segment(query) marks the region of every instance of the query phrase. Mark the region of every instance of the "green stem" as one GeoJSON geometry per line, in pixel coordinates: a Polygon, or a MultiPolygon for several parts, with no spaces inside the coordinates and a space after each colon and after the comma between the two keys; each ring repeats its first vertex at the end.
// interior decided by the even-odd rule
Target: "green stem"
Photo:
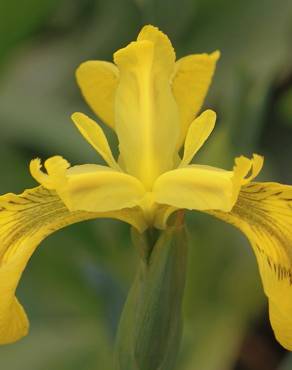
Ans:
{"type": "Polygon", "coordinates": [[[149,240],[149,235],[143,235],[133,232],[133,242],[141,252],[141,257],[136,276],[128,296],[121,318],[116,341],[115,356],[115,370],[170,370],[174,368],[176,359],[179,349],[182,331],[182,305],[185,282],[187,255],[187,245],[185,229],[181,213],[176,220],[176,224],[161,232],[154,246],[149,240]]]}

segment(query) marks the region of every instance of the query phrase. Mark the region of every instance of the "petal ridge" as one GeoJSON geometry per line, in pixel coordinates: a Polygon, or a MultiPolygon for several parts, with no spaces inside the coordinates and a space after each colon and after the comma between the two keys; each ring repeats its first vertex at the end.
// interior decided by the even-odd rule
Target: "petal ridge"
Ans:
{"type": "Polygon", "coordinates": [[[151,41],[147,38],[132,42],[124,48],[117,51],[114,55],[114,60],[120,71],[120,82],[117,89],[115,109],[116,117],[116,130],[119,140],[120,152],[126,167],[127,172],[139,178],[149,191],[155,179],[162,173],[173,168],[173,162],[179,130],[179,126],[177,106],[171,90],[170,79],[174,66],[174,55],[169,52],[165,43],[159,35],[156,41],[151,41]]]}

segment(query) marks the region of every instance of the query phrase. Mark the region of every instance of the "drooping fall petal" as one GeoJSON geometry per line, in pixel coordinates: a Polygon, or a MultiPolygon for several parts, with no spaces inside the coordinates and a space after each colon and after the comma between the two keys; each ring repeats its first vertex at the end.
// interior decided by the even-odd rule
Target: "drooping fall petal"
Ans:
{"type": "Polygon", "coordinates": [[[26,265],[32,254],[42,240],[55,231],[64,227],[70,224],[85,220],[103,217],[108,218],[116,218],[132,224],[135,227],[142,232],[145,227],[140,211],[136,209],[124,209],[116,212],[96,213],[77,211],[70,212],[55,192],[40,186],[26,191],[20,195],[10,194],[0,196],[0,344],[5,344],[13,342],[27,334],[29,325],[27,317],[22,307],[16,298],[15,293],[19,280],[26,265]]]}
{"type": "Polygon", "coordinates": [[[84,97],[88,104],[97,115],[99,117],[107,124],[114,129],[114,103],[116,90],[119,78],[119,72],[116,66],[112,63],[101,61],[88,61],[81,64],[76,71],[76,76],[78,84],[84,97]]]}
{"type": "Polygon", "coordinates": [[[220,53],[216,51],[210,54],[199,54],[189,55],[180,59],[176,63],[176,72],[173,78],[172,89],[179,109],[180,119],[180,137],[178,141],[178,148],[182,145],[189,126],[199,112],[208,91],[220,53]]]}
{"type": "Polygon", "coordinates": [[[121,155],[127,172],[139,178],[149,191],[154,180],[162,173],[173,168],[174,155],[179,133],[179,122],[177,106],[171,90],[170,79],[174,69],[175,55],[170,42],[166,36],[156,28],[151,26],[145,26],[136,40],[114,54],[114,60],[120,70],[120,81],[117,89],[115,106],[116,122],[115,128],[119,139],[121,155]]]}
{"type": "Polygon", "coordinates": [[[247,237],[251,243],[254,252],[256,256],[265,293],[269,301],[269,310],[271,323],[277,339],[288,350],[292,351],[292,186],[283,185],[276,183],[253,183],[245,184],[240,191],[238,199],[230,213],[216,211],[208,212],[213,215],[239,228],[247,237]]]}

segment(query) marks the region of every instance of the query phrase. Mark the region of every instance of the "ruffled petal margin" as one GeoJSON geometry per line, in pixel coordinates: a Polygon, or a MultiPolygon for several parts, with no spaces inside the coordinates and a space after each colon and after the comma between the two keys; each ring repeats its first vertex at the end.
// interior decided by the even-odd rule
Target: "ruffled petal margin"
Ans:
{"type": "Polygon", "coordinates": [[[173,159],[176,152],[176,146],[179,134],[179,116],[177,106],[171,89],[170,80],[175,66],[175,53],[167,36],[153,26],[145,26],[140,33],[136,41],[117,51],[114,55],[114,60],[119,70],[120,76],[119,84],[116,92],[115,111],[115,127],[119,141],[119,149],[125,165],[126,172],[140,179],[150,192],[153,183],[158,176],[174,167],[173,159]]]}

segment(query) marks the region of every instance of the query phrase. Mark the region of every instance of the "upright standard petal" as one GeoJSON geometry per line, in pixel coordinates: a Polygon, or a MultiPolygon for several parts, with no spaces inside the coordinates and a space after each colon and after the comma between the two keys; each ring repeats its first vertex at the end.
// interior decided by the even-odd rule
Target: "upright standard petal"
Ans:
{"type": "Polygon", "coordinates": [[[27,317],[22,307],[15,296],[15,292],[20,278],[25,267],[32,254],[42,240],[55,231],[64,227],[70,224],[89,219],[104,217],[116,218],[130,223],[135,227],[142,232],[146,227],[141,216],[141,212],[136,209],[128,210],[125,209],[117,212],[97,213],[74,211],[72,212],[68,210],[55,191],[49,190],[43,187],[38,187],[33,189],[27,190],[22,195],[8,194],[0,197],[0,344],[5,344],[13,342],[27,334],[29,325],[27,317]]]}
{"type": "Polygon", "coordinates": [[[76,166],[66,169],[64,164],[65,160],[57,156],[49,159],[44,163],[48,174],[43,173],[40,168],[40,160],[35,160],[31,162],[30,169],[33,177],[45,187],[56,190],[62,200],[70,210],[79,210],[93,212],[106,212],[120,210],[124,208],[131,208],[137,206],[145,194],[145,190],[141,182],[134,177],[119,171],[116,171],[108,167],[92,164],[76,166]]]}
{"type": "Polygon", "coordinates": [[[175,54],[168,38],[156,28],[151,26],[146,26],[138,36],[138,41],[131,43],[126,47],[114,53],[114,60],[120,70],[120,81],[117,89],[115,109],[116,123],[115,127],[119,139],[121,155],[127,172],[139,178],[149,191],[155,179],[162,173],[173,168],[173,160],[179,132],[178,110],[170,85],[170,79],[173,72],[175,60],[175,54]]]}
{"type": "Polygon", "coordinates": [[[241,186],[256,176],[261,167],[262,161],[261,157],[254,155],[254,159],[249,159],[245,157],[240,157],[235,159],[235,165],[233,171],[228,171],[209,166],[199,165],[191,165],[167,172],[160,176],[156,181],[153,188],[154,198],[157,203],[166,204],[179,209],[202,210],[215,209],[225,211],[230,211],[237,199],[241,186]],[[251,174],[247,179],[246,177],[251,170],[251,174]]]}
{"type": "Polygon", "coordinates": [[[271,323],[277,339],[288,350],[292,351],[292,186],[283,185],[276,183],[253,183],[245,184],[240,191],[238,199],[231,212],[227,213],[217,211],[207,212],[239,228],[248,237],[256,256],[265,293],[269,301],[269,310],[271,323]]]}
{"type": "Polygon", "coordinates": [[[76,76],[78,84],[85,99],[88,104],[97,115],[99,117],[107,124],[114,129],[114,103],[116,90],[119,78],[119,73],[117,67],[112,63],[101,61],[87,61],[80,65],[76,72],[76,76]]]}
{"type": "Polygon", "coordinates": [[[175,98],[178,105],[180,117],[180,136],[178,142],[178,148],[182,145],[189,126],[200,110],[206,95],[214,73],[216,63],[220,55],[221,54],[217,51],[210,54],[200,54],[190,55],[179,59],[176,63],[176,71],[173,80],[172,87],[175,98]]]}

